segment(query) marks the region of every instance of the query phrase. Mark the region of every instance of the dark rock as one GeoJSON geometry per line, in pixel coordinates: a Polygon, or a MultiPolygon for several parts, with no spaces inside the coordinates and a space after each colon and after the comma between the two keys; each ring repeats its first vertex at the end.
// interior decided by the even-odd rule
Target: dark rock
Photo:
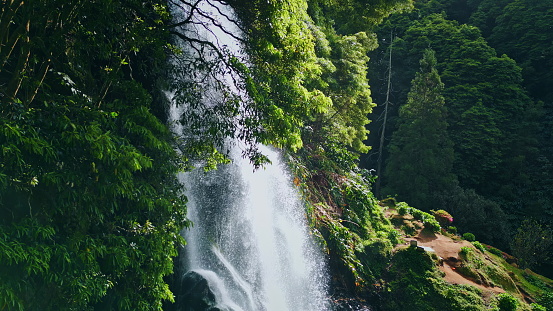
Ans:
{"type": "Polygon", "coordinates": [[[176,311],[232,311],[232,309],[218,305],[215,291],[211,288],[207,279],[199,273],[194,271],[190,271],[185,274],[182,279],[179,286],[180,292],[176,297],[176,311]]]}
{"type": "Polygon", "coordinates": [[[366,302],[361,299],[351,298],[342,298],[332,301],[332,306],[331,306],[333,311],[370,311],[372,310],[367,304],[366,306],[366,302]]]}

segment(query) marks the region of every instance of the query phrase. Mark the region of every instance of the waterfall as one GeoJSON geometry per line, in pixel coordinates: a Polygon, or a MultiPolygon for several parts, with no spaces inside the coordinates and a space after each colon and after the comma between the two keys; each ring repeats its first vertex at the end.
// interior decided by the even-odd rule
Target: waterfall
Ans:
{"type": "MultiPolygon", "coordinates": [[[[317,311],[326,309],[326,278],[324,257],[314,243],[307,224],[304,207],[280,154],[272,148],[259,145],[260,151],[270,159],[271,164],[255,170],[248,159],[243,159],[240,143],[235,141],[226,141],[221,143],[229,151],[232,162],[209,172],[198,169],[178,176],[187,189],[188,205],[188,216],[194,225],[183,233],[187,241],[182,262],[184,268],[182,293],[177,293],[177,310],[317,311]]],[[[245,61],[238,38],[242,35],[233,20],[232,10],[225,2],[202,0],[193,5],[172,5],[173,15],[185,18],[192,16],[191,23],[180,30],[188,37],[211,42],[210,47],[217,47],[245,61]]],[[[220,104],[227,92],[221,91],[221,83],[245,101],[244,95],[233,84],[232,72],[220,70],[214,75],[191,70],[191,72],[180,72],[180,79],[184,79],[202,90],[189,98],[197,99],[200,103],[171,106],[171,118],[175,122],[191,111],[199,115],[204,113],[196,110],[210,109],[220,104]]],[[[194,57],[203,57],[206,61],[217,60],[217,53],[192,47],[188,49],[189,60],[172,60],[176,62],[193,62],[194,57]]],[[[202,139],[187,131],[188,124],[174,125],[174,131],[186,140],[202,139]]],[[[177,98],[174,91],[169,93],[170,97],[177,98]]]]}
{"type": "Polygon", "coordinates": [[[217,303],[235,310],[324,310],[324,259],[314,246],[309,234],[302,204],[277,153],[267,148],[263,148],[263,153],[268,154],[273,164],[254,172],[248,160],[236,157],[233,163],[208,173],[198,170],[182,176],[184,184],[189,186],[189,216],[195,225],[185,236],[187,240],[185,264],[187,268],[205,276],[207,271],[216,273],[212,276],[208,276],[217,290],[225,292],[217,303]]]}

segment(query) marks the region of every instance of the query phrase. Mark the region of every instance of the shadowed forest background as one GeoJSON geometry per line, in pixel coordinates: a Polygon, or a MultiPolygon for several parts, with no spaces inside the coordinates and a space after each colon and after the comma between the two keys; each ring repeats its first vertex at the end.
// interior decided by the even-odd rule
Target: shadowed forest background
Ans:
{"type": "MultiPolygon", "coordinates": [[[[380,197],[394,196],[426,211],[443,207],[451,212],[459,229],[473,233],[481,240],[518,253],[541,257],[540,263],[546,263],[552,248],[535,251],[525,248],[521,244],[538,246],[540,242],[516,233],[519,228],[530,236],[543,229],[550,230],[553,221],[551,176],[553,83],[551,54],[553,30],[551,21],[552,5],[551,1],[420,1],[415,3],[416,9],[409,13],[392,16],[378,28],[380,48],[370,53],[372,65],[368,67],[373,99],[379,104],[373,114],[368,144],[374,147],[363,159],[361,166],[374,169],[382,162],[381,184],[376,191],[380,197]],[[429,101],[424,107],[415,99],[420,89],[412,81],[419,69],[418,62],[426,48],[435,51],[436,62],[435,67],[443,85],[439,93],[442,99],[429,101]],[[383,125],[386,99],[388,97],[388,112],[382,150],[379,148],[383,125]],[[391,85],[389,89],[386,81],[391,70],[391,85]]],[[[542,272],[552,271],[548,265],[542,272]]]]}

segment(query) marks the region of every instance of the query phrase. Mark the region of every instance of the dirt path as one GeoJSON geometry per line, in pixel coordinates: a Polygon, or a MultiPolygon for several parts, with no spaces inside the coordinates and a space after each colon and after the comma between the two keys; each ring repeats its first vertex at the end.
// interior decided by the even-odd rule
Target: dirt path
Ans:
{"type": "Polygon", "coordinates": [[[455,267],[448,264],[448,262],[453,262],[460,261],[459,252],[462,246],[474,248],[474,247],[470,242],[463,240],[457,241],[443,235],[431,233],[431,234],[421,232],[414,238],[418,241],[418,245],[432,250],[445,261],[443,265],[438,267],[445,273],[444,280],[452,284],[465,284],[474,286],[483,290],[484,291],[490,291],[496,293],[506,292],[500,287],[487,287],[476,283],[471,280],[467,279],[463,276],[455,271],[455,267]]]}

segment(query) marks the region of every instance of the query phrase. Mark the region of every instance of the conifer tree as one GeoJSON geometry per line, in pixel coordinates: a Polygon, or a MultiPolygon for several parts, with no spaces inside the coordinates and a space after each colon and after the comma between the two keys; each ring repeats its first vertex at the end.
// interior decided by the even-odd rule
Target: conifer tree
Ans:
{"type": "Polygon", "coordinates": [[[392,194],[398,194],[401,199],[407,201],[415,207],[426,210],[432,208],[433,201],[436,195],[445,191],[453,185],[456,177],[451,173],[454,155],[453,150],[453,145],[447,134],[446,109],[444,105],[445,100],[442,94],[444,87],[436,68],[437,61],[433,50],[426,49],[420,62],[420,70],[414,79],[405,105],[400,108],[399,119],[399,128],[394,132],[390,146],[390,155],[384,175],[386,182],[385,193],[392,194]]]}

